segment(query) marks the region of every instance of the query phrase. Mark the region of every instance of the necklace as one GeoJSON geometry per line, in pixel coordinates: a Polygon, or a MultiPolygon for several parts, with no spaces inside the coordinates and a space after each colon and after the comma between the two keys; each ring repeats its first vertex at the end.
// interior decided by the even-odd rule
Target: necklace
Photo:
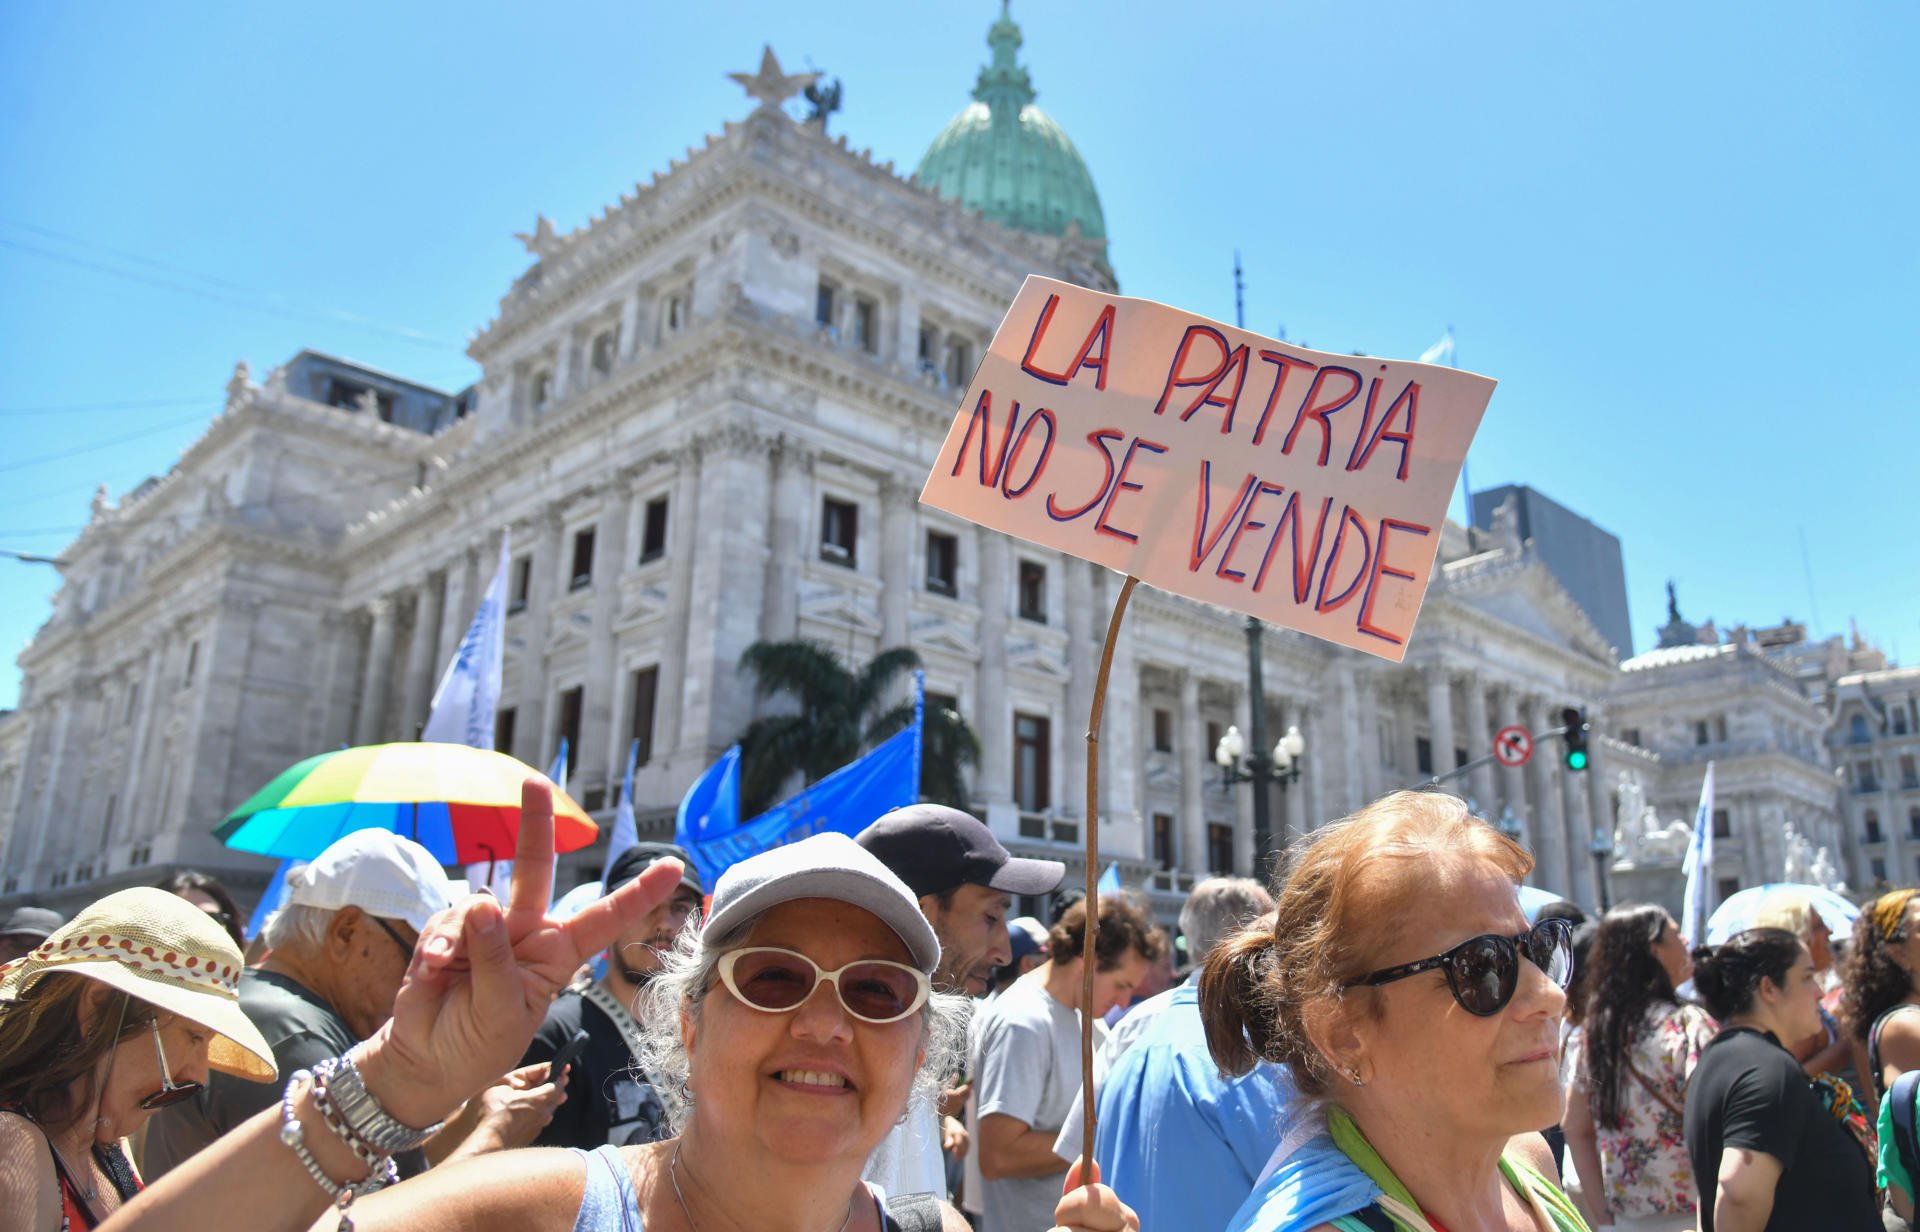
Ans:
{"type": "MultiPolygon", "coordinates": [[[[692,1232],[699,1232],[699,1227],[685,1200],[678,1182],[677,1174],[679,1163],[680,1144],[677,1140],[670,1161],[669,1178],[676,1201],[684,1216],[692,1232]]],[[[850,1224],[855,1208],[855,1199],[850,1196],[846,1215],[837,1232],[845,1232],[850,1224]]]]}

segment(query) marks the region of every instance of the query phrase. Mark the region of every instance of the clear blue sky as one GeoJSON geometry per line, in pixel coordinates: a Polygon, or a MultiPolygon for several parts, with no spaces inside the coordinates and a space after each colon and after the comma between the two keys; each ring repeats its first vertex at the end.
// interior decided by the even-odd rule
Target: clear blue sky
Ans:
{"type": "MultiPolygon", "coordinates": [[[[1463,365],[1501,380],[1469,464],[1474,486],[1525,481],[1601,524],[1624,541],[1637,648],[1650,645],[1671,576],[1692,620],[1812,619],[1817,633],[1860,629],[1910,659],[1920,652],[1920,553],[1912,527],[1920,435],[1907,366],[1918,353],[1915,133],[1920,16],[1914,5],[1267,3],[1024,2],[1014,5],[1040,101],[1076,141],[1100,187],[1122,290],[1230,319],[1232,249],[1244,253],[1249,326],[1322,348],[1415,357],[1453,324],[1463,365]]],[[[0,20],[0,548],[55,554],[82,524],[96,483],[118,493],[167,467],[216,410],[236,358],[261,372],[307,345],[455,389],[476,375],[460,349],[528,259],[512,236],[542,212],[571,229],[751,105],[724,75],[756,66],[762,45],[843,78],[846,104],[833,127],[906,171],[968,96],[995,3],[455,4],[5,4],[0,20]]],[[[52,569],[0,560],[0,708],[16,697],[13,657],[46,615],[52,569]]]]}

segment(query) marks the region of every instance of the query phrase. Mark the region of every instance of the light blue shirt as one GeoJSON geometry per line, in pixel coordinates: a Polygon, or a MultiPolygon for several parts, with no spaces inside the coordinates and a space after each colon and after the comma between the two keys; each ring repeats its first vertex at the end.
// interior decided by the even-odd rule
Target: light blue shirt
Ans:
{"type": "Polygon", "coordinates": [[[1142,1229],[1182,1228],[1202,1232],[1222,1232],[1247,1198],[1280,1141],[1295,1093],[1284,1068],[1264,1062],[1239,1079],[1222,1076],[1208,1051],[1194,981],[1172,990],[1170,1002],[1112,1067],[1099,1087],[1095,1151],[1105,1181],[1139,1214],[1142,1229]]]}

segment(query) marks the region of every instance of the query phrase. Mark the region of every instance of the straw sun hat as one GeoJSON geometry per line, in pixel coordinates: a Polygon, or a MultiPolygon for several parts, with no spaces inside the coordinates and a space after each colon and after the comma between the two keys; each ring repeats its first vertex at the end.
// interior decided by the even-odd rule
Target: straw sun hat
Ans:
{"type": "Polygon", "coordinates": [[[119,891],[95,902],[26,955],[0,967],[0,1001],[20,1001],[46,973],[66,972],[100,981],[156,1007],[192,1021],[216,1033],[209,1050],[210,1068],[253,1081],[271,1081],[279,1076],[270,1046],[239,1006],[237,988],[244,959],[226,932],[201,909],[165,890],[143,887],[119,891]]]}

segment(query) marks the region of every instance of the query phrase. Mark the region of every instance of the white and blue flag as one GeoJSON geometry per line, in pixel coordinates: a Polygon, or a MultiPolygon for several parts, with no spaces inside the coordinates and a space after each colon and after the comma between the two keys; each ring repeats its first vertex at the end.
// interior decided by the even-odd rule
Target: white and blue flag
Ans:
{"type": "Polygon", "coordinates": [[[510,557],[509,531],[503,529],[497,570],[455,655],[445,671],[434,693],[430,713],[421,735],[422,741],[458,744],[491,750],[494,746],[495,716],[502,685],[504,650],[503,628],[510,557]]]}
{"type": "Polygon", "coordinates": [[[1714,851],[1713,828],[1714,766],[1711,760],[1707,765],[1695,818],[1693,837],[1682,868],[1686,876],[1680,933],[1690,948],[1704,943],[1708,920],[1712,910],[1714,851]]]}
{"type": "Polygon", "coordinates": [[[638,843],[637,826],[633,805],[633,779],[637,764],[639,741],[636,737],[630,744],[621,790],[616,806],[614,823],[609,838],[602,874],[602,886],[614,860],[621,854],[638,843]]]}

